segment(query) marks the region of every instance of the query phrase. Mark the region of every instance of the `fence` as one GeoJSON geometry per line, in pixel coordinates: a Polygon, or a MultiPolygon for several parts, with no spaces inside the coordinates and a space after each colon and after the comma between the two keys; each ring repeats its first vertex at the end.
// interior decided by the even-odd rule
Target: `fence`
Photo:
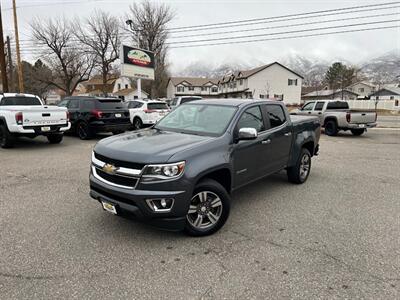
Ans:
{"type": "MultiPolygon", "coordinates": [[[[355,109],[375,109],[375,100],[346,100],[349,104],[350,108],[355,109]]],[[[400,106],[399,100],[379,100],[378,102],[377,109],[390,110],[399,110],[400,108],[399,104],[400,106]]]]}

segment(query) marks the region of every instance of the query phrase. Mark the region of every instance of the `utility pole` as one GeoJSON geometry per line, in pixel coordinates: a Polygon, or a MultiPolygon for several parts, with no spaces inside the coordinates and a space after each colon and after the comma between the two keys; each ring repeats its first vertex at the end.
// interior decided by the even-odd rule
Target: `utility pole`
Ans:
{"type": "Polygon", "coordinates": [[[24,93],[23,77],[21,61],[20,53],[19,38],[18,26],[17,17],[16,4],[16,0],[13,0],[13,10],[14,22],[15,34],[17,63],[18,78],[19,90],[20,93],[24,93]]]}
{"type": "Polygon", "coordinates": [[[0,62],[1,72],[2,78],[3,92],[8,92],[8,85],[6,69],[5,54],[4,48],[3,29],[2,23],[1,8],[1,2],[0,4],[0,62]]]}
{"type": "Polygon", "coordinates": [[[9,85],[10,91],[14,91],[14,87],[13,70],[12,60],[11,47],[10,38],[8,35],[6,39],[7,47],[7,55],[9,67],[9,85]]]}

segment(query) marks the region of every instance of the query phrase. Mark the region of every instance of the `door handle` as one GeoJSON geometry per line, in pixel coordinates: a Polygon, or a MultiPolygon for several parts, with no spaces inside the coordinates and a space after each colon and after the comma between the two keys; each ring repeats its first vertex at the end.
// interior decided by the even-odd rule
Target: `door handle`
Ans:
{"type": "Polygon", "coordinates": [[[264,140],[260,143],[265,145],[266,144],[270,144],[271,142],[271,140],[269,139],[265,140],[264,140]]]}
{"type": "Polygon", "coordinates": [[[283,135],[287,136],[291,136],[291,132],[288,132],[283,135]]]}
{"type": "Polygon", "coordinates": [[[321,115],[323,113],[320,112],[317,114],[321,115]]]}
{"type": "Polygon", "coordinates": [[[311,114],[311,112],[308,112],[308,114],[311,114]]]}

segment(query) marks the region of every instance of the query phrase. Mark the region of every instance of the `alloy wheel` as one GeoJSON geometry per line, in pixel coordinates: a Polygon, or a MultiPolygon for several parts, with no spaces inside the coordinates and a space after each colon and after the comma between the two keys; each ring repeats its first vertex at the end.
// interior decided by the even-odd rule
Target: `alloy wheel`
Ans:
{"type": "Polygon", "coordinates": [[[201,191],[193,196],[191,200],[189,210],[187,216],[188,221],[194,228],[203,230],[212,227],[217,223],[220,218],[222,214],[223,206],[220,197],[216,194],[210,191],[201,191]]]}
{"type": "Polygon", "coordinates": [[[300,176],[301,180],[305,180],[307,177],[309,173],[311,162],[310,156],[308,154],[304,154],[301,159],[300,166],[300,176]]]}

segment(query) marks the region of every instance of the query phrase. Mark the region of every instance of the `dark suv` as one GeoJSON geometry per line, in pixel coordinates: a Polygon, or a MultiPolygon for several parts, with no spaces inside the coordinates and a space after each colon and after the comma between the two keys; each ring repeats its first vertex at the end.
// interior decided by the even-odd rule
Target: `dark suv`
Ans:
{"type": "Polygon", "coordinates": [[[67,97],[57,106],[67,107],[70,114],[71,127],[70,131],[74,132],[78,135],[80,139],[89,139],[99,132],[111,132],[115,134],[123,132],[130,129],[131,125],[129,116],[129,112],[122,100],[114,98],[105,98],[81,96],[76,96],[74,97],[67,97]]]}

